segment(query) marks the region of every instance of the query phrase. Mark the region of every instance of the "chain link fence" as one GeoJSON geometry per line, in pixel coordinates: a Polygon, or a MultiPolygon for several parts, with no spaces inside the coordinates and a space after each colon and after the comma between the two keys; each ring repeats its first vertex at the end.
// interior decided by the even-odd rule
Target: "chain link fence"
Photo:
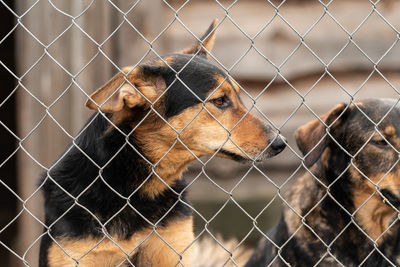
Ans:
{"type": "MultiPolygon", "coordinates": [[[[396,227],[398,218],[373,239],[354,217],[375,195],[382,196],[380,184],[395,168],[397,161],[378,182],[361,172],[353,161],[360,152],[347,155],[352,158],[350,166],[355,168],[377,189],[353,212],[347,211],[351,219],[329,244],[307,221],[307,215],[299,214],[286,195],[300,176],[310,171],[296,145],[293,134],[298,127],[321,116],[338,103],[343,102],[357,106],[358,100],[367,97],[387,97],[396,99],[392,109],[398,104],[400,79],[399,16],[400,4],[395,1],[322,0],[274,1],[181,1],[177,0],[99,1],[66,1],[58,0],[10,1],[0,0],[4,29],[0,38],[2,77],[5,81],[0,100],[0,134],[4,142],[0,165],[1,208],[3,213],[0,228],[0,252],[7,266],[37,266],[40,241],[48,235],[76,265],[104,242],[109,241],[126,256],[119,266],[134,266],[133,255],[152,235],[156,235],[177,257],[176,266],[184,265],[182,257],[188,249],[198,246],[203,238],[208,238],[203,247],[213,248],[211,254],[222,253],[221,261],[212,266],[242,266],[243,262],[238,260],[244,249],[250,251],[260,238],[266,237],[279,251],[273,261],[280,259],[290,266],[280,254],[287,242],[281,246],[264,233],[279,220],[282,206],[296,214],[302,225],[288,238],[292,239],[303,226],[311,231],[327,251],[314,265],[320,264],[325,257],[331,257],[338,266],[346,265],[331,251],[334,244],[350,225],[355,225],[374,245],[360,266],[376,251],[392,266],[400,265],[379,248],[379,239],[396,227]],[[202,41],[200,37],[214,18],[218,18],[215,48],[210,54],[209,61],[224,71],[229,79],[237,84],[246,107],[277,132],[288,138],[286,151],[263,163],[254,162],[244,165],[217,158],[216,154],[200,159],[179,136],[200,114],[195,115],[180,129],[175,129],[157,110],[151,101],[151,109],[176,133],[176,140],[157,163],[142,157],[151,166],[152,172],[128,197],[118,193],[101,176],[107,165],[101,166],[76,144],[86,121],[92,113],[83,105],[94,90],[101,87],[116,73],[123,73],[123,66],[138,66],[150,59],[157,58],[163,60],[162,56],[202,41]],[[66,147],[79,150],[99,169],[98,176],[78,196],[65,191],[75,204],[95,218],[95,214],[79,202],[79,198],[96,182],[103,182],[131,208],[138,212],[129,201],[153,175],[175,194],[177,203],[190,209],[194,217],[194,238],[184,250],[178,250],[164,237],[159,225],[170,210],[155,223],[144,218],[152,228],[135,247],[127,247],[107,233],[106,227],[110,220],[101,224],[102,238],[82,255],[75,257],[54,238],[44,220],[41,173],[46,173],[45,181],[51,180],[63,189],[50,175],[66,147]],[[184,175],[188,182],[181,192],[174,191],[155,170],[168,153],[177,145],[183,145],[196,160],[184,175]],[[188,192],[190,203],[182,200],[182,192],[188,192]],[[231,238],[238,240],[234,245],[224,242],[231,238]]],[[[228,134],[225,142],[234,142],[229,133],[242,122],[247,113],[230,130],[222,125],[228,134]]],[[[313,178],[329,192],[332,185],[324,184],[314,174],[313,178]]],[[[388,116],[389,112],[379,122],[370,119],[378,133],[380,123],[388,116]]],[[[130,143],[126,142],[109,161],[114,159],[130,143]]],[[[202,109],[211,115],[202,99],[202,109]]],[[[128,139],[132,133],[121,132],[128,139]]],[[[175,71],[176,81],[183,82],[175,71]]],[[[342,201],[332,198],[340,207],[342,201]]]]}

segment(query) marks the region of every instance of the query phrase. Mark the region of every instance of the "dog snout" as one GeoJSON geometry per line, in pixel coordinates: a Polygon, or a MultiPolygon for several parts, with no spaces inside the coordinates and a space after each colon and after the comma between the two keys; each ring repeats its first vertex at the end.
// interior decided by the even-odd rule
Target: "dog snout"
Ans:
{"type": "Polygon", "coordinates": [[[287,141],[286,138],[280,135],[279,135],[271,141],[273,142],[270,144],[271,151],[272,149],[274,153],[277,154],[281,152],[285,149],[287,141]]]}

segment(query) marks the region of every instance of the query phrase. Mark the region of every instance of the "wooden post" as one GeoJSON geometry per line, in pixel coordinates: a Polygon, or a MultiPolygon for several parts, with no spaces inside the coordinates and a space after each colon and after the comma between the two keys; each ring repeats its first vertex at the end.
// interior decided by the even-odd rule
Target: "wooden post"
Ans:
{"type": "MultiPolygon", "coordinates": [[[[125,17],[135,26],[136,30],[131,27],[126,21],[118,32],[118,43],[116,43],[116,57],[120,66],[136,65],[149,48],[149,46],[136,31],[137,30],[151,42],[162,30],[164,26],[163,23],[163,4],[161,0],[148,0],[142,2],[131,12],[125,17]]],[[[165,48],[165,33],[156,41],[153,47],[156,50],[158,54],[162,55],[167,52],[165,48]]],[[[126,12],[133,5],[132,2],[120,0],[119,5],[124,12],[126,12]]],[[[155,54],[150,54],[147,59],[153,58],[155,54]]]]}
{"type": "MultiPolygon", "coordinates": [[[[77,86],[73,85],[67,89],[73,78],[84,66],[97,51],[98,47],[74,26],[57,41],[49,47],[48,51],[72,76],[61,69],[50,57],[46,56],[25,76],[21,83],[48,107],[48,111],[67,132],[74,137],[82,126],[91,112],[84,107],[86,97],[77,86]],[[59,100],[52,105],[55,100],[66,89],[68,90],[59,100]]],[[[20,144],[40,163],[48,169],[63,151],[71,139],[46,113],[46,108],[42,106],[22,88],[18,88],[17,100],[18,134],[22,139],[34,128],[41,118],[45,117],[36,130],[25,140],[20,144]]],[[[43,44],[48,45],[61,32],[69,25],[70,21],[66,23],[66,17],[57,11],[47,2],[42,1],[37,4],[22,21],[43,44]]],[[[26,206],[33,214],[43,221],[43,202],[40,191],[36,192],[40,174],[46,171],[21,149],[18,154],[18,193],[24,201],[31,196],[26,206]]],[[[37,266],[40,240],[37,240],[44,228],[26,210],[18,220],[19,226],[19,239],[17,253],[22,256],[32,244],[34,244],[26,254],[25,260],[32,266],[37,266]]],[[[95,32],[92,37],[100,41],[104,40],[109,31],[103,30],[113,27],[110,18],[113,10],[106,2],[96,2],[78,21],[79,25],[91,32],[95,32]],[[100,16],[102,24],[98,23],[100,16]]],[[[23,75],[30,67],[44,52],[44,48],[21,27],[17,39],[17,68],[19,76],[23,75]]],[[[110,66],[97,64],[105,59],[96,59],[93,64],[87,67],[81,74],[76,77],[76,81],[88,94],[107,80],[112,75],[110,66]]],[[[57,1],[57,7],[72,15],[78,15],[85,6],[80,1],[57,1]]],[[[17,13],[22,14],[29,6],[28,2],[18,1],[17,6],[17,13]]],[[[14,266],[21,266],[22,262],[12,255],[14,266]]],[[[19,208],[23,208],[22,202],[19,208]]]]}
{"type": "MultiPolygon", "coordinates": [[[[31,96],[21,87],[19,87],[17,97],[18,136],[24,138],[34,128],[38,121],[44,114],[43,108],[40,110],[36,100],[31,96]]],[[[18,154],[18,194],[24,201],[33,193],[37,185],[39,174],[44,170],[30,158],[21,148],[18,154]]],[[[27,32],[20,28],[17,37],[17,75],[20,76],[25,73],[40,55],[43,54],[44,48],[39,45],[35,39],[31,38],[27,32]]],[[[41,233],[42,228],[30,214],[25,211],[19,219],[19,242],[17,252],[22,257],[28,248],[41,233]]],[[[49,69],[45,64],[39,64],[35,69],[22,80],[23,85],[37,97],[46,96],[50,88],[49,80],[51,76],[49,69]]],[[[43,158],[44,152],[46,148],[46,132],[44,127],[39,127],[24,141],[19,144],[40,162],[43,158]]],[[[23,23],[29,25],[29,29],[34,32],[39,40],[45,42],[47,31],[41,31],[42,26],[50,27],[46,22],[46,16],[42,16],[48,12],[48,6],[39,3],[40,8],[35,8],[31,10],[29,15],[24,19],[23,23]]],[[[41,217],[41,199],[37,197],[29,201],[28,209],[41,217]]],[[[38,245],[35,245],[24,259],[34,266],[37,265],[38,245]]],[[[28,3],[20,1],[16,3],[17,5],[17,13],[21,14],[28,7],[28,3]]],[[[15,261],[15,266],[22,266],[22,261],[15,261]]],[[[19,203],[22,210],[24,203],[19,203]]]]}

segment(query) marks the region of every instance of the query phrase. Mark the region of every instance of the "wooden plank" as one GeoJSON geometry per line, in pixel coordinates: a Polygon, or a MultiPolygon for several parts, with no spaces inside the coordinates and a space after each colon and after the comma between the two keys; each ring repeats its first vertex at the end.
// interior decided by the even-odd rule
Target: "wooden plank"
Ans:
{"type": "MultiPolygon", "coordinates": [[[[23,138],[35,125],[36,119],[42,116],[43,111],[37,109],[35,103],[36,101],[30,96],[20,86],[17,96],[17,101],[18,135],[23,138]]],[[[24,152],[20,150],[18,157],[18,194],[24,200],[31,195],[37,184],[39,175],[43,170],[36,164],[29,159],[24,152]]],[[[17,37],[17,65],[18,75],[23,74],[27,68],[28,62],[33,62],[37,57],[43,53],[43,48],[37,45],[36,41],[28,36],[28,35],[23,29],[19,29],[17,37]]],[[[26,212],[19,218],[19,235],[18,254],[22,255],[28,247],[35,239],[39,235],[42,230],[31,216],[26,212]]],[[[29,15],[24,18],[24,24],[29,25],[31,30],[35,32],[40,32],[40,27],[46,24],[46,17],[41,15],[46,13],[47,7],[41,3],[39,3],[40,8],[32,9],[29,15]]],[[[35,134],[30,137],[28,141],[22,143],[23,147],[27,150],[36,155],[42,155],[43,150],[45,133],[42,129],[38,129],[35,134]]],[[[50,76],[49,69],[44,66],[40,70],[43,76],[30,76],[23,80],[24,86],[30,90],[39,86],[43,86],[43,82],[50,76]]],[[[38,247],[36,246],[31,252],[32,256],[25,259],[33,265],[38,261],[38,247]]],[[[17,4],[17,12],[21,13],[29,7],[28,3],[19,1],[17,4]]],[[[41,209],[40,201],[32,204],[37,208],[41,209]]],[[[43,40],[46,32],[42,32],[42,35],[37,37],[43,40]]],[[[17,261],[14,266],[20,266],[23,262],[17,261]]],[[[40,95],[36,89],[34,93],[40,95]]],[[[21,209],[23,203],[19,203],[21,209]]]]}
{"type": "MultiPolygon", "coordinates": [[[[18,136],[25,136],[43,116],[47,116],[40,125],[22,145],[39,162],[48,168],[71,140],[46,113],[46,109],[40,106],[37,101],[21,88],[19,88],[17,99],[18,123],[18,136]]],[[[67,89],[73,78],[64,71],[47,56],[22,80],[25,87],[47,105],[52,104],[63,91],[67,89]]],[[[49,52],[66,70],[74,75],[80,71],[94,53],[89,53],[97,50],[97,46],[78,29],[74,28],[68,31],[49,48],[49,52]]],[[[75,136],[91,112],[84,107],[86,97],[77,86],[71,86],[63,96],[49,108],[49,112],[70,135],[75,136]]],[[[24,17],[23,22],[42,43],[48,44],[72,22],[52,7],[49,3],[42,1],[24,17]]],[[[18,221],[19,229],[18,254],[22,256],[33,242],[37,241],[29,250],[25,258],[30,266],[37,266],[39,249],[39,243],[38,239],[44,228],[29,214],[25,212],[18,221]]],[[[18,155],[18,193],[22,199],[27,199],[36,190],[40,174],[44,171],[21,150],[18,155]]],[[[18,75],[22,75],[37,58],[45,51],[22,27],[18,32],[17,49],[17,61],[18,75]]],[[[86,31],[98,32],[94,39],[105,39],[105,33],[103,26],[94,22],[101,16],[108,28],[113,27],[111,19],[113,10],[107,2],[96,2],[79,21],[80,25],[89,26],[86,31]]],[[[111,76],[111,67],[93,64],[75,78],[84,91],[89,93],[111,76]],[[103,82],[98,77],[104,78],[103,82]]],[[[57,1],[56,6],[69,14],[78,14],[85,7],[80,1],[57,1]]],[[[28,207],[39,219],[43,220],[43,202],[40,192],[36,192],[33,198],[28,201],[28,207]]],[[[29,2],[19,1],[17,5],[17,10],[20,14],[29,7],[29,2]]],[[[14,256],[14,266],[21,266],[21,261],[16,261],[14,256]]],[[[23,203],[19,203],[21,209],[23,203]]]]}
{"type": "MultiPolygon", "coordinates": [[[[116,62],[119,67],[126,66],[136,65],[149,49],[149,44],[142,38],[141,34],[146,38],[148,42],[152,42],[162,30],[163,26],[165,6],[160,0],[151,0],[149,1],[141,1],[131,12],[127,13],[125,22],[117,33],[118,41],[116,44],[116,58],[118,61],[116,62]]],[[[163,34],[152,44],[153,48],[160,55],[167,53],[165,34],[163,34]]],[[[133,6],[132,2],[122,0],[117,2],[122,11],[127,12],[133,6]]],[[[150,53],[146,59],[150,59],[155,57],[154,53],[150,53]]],[[[118,25],[122,20],[122,15],[118,13],[118,25]]]]}

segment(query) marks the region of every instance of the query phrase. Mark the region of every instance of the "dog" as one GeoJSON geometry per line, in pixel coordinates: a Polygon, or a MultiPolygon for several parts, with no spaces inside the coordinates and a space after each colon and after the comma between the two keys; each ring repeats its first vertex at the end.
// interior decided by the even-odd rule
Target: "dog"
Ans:
{"type": "Polygon", "coordinates": [[[194,241],[191,208],[186,197],[187,182],[182,178],[182,174],[190,162],[203,156],[214,155],[242,162],[260,161],[280,153],[286,146],[285,139],[248,111],[241,102],[239,95],[240,89],[222,70],[208,61],[214,43],[217,20],[215,20],[198,43],[177,53],[169,54],[134,67],[126,67],[105,85],[91,95],[86,104],[88,108],[96,111],[83,128],[74,142],[47,173],[43,175],[41,184],[45,202],[45,227],[40,249],[40,266],[183,266],[191,266],[191,248],[194,241]]]}
{"type": "Polygon", "coordinates": [[[400,264],[400,238],[398,217],[400,204],[400,170],[398,149],[400,149],[400,108],[395,100],[385,99],[370,99],[353,104],[339,104],[319,119],[312,121],[298,129],[295,136],[298,146],[304,157],[304,166],[308,168],[308,172],[297,180],[286,199],[289,205],[285,206],[280,222],[268,232],[260,242],[245,267],[265,266],[395,266],[400,264]]]}

